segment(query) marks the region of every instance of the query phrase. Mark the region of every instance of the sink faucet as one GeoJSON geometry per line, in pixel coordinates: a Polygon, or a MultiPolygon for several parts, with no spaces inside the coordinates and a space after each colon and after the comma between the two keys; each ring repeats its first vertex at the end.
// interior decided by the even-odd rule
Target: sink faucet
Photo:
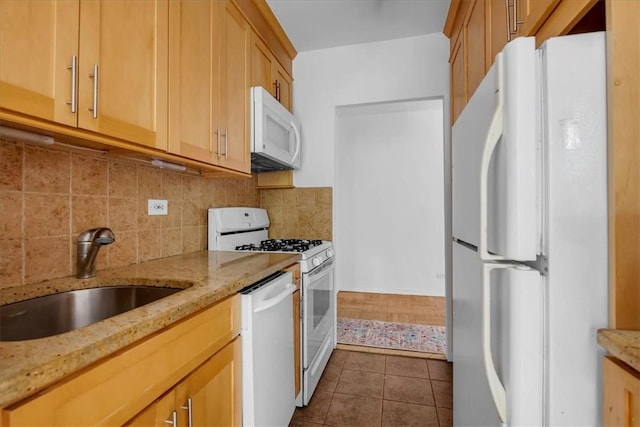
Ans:
{"type": "Polygon", "coordinates": [[[110,244],[115,241],[115,237],[112,231],[108,228],[93,228],[80,233],[77,240],[77,277],[81,279],[95,277],[96,273],[95,260],[101,246],[110,244]]]}

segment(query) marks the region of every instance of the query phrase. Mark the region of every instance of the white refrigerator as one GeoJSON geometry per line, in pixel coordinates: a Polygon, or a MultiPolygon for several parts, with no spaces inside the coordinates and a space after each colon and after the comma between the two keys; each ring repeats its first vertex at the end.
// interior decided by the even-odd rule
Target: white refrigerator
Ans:
{"type": "Polygon", "coordinates": [[[601,382],[600,360],[604,353],[596,344],[596,330],[608,324],[606,97],[605,36],[602,32],[552,38],[536,50],[534,38],[517,38],[504,48],[454,125],[452,137],[453,267],[453,385],[455,426],[595,426],[601,424],[601,382]]]}

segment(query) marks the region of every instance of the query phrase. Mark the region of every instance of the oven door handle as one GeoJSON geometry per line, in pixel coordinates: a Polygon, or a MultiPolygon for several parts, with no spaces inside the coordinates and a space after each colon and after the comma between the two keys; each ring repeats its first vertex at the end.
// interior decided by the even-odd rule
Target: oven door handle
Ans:
{"type": "Polygon", "coordinates": [[[309,278],[317,276],[326,271],[333,265],[333,259],[331,258],[326,261],[307,273],[305,273],[309,278]]]}
{"type": "Polygon", "coordinates": [[[296,288],[291,282],[284,290],[274,297],[263,301],[259,304],[254,307],[253,312],[256,313],[266,310],[276,305],[286,298],[294,292],[296,288]]]}

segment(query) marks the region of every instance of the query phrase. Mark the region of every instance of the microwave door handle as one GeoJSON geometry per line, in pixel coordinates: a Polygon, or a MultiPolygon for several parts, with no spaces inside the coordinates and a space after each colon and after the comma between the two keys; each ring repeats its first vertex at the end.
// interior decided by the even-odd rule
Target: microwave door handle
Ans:
{"type": "Polygon", "coordinates": [[[293,156],[291,162],[295,162],[300,153],[300,147],[301,141],[300,134],[294,122],[292,121],[291,120],[291,125],[294,131],[295,136],[296,140],[296,148],[293,156]]]}

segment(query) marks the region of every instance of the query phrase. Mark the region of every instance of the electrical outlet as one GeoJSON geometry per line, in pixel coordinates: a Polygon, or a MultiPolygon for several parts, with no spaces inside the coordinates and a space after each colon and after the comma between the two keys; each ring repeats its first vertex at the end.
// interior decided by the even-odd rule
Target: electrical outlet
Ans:
{"type": "Polygon", "coordinates": [[[152,216],[153,215],[168,215],[168,201],[159,199],[148,199],[148,215],[152,216]]]}

